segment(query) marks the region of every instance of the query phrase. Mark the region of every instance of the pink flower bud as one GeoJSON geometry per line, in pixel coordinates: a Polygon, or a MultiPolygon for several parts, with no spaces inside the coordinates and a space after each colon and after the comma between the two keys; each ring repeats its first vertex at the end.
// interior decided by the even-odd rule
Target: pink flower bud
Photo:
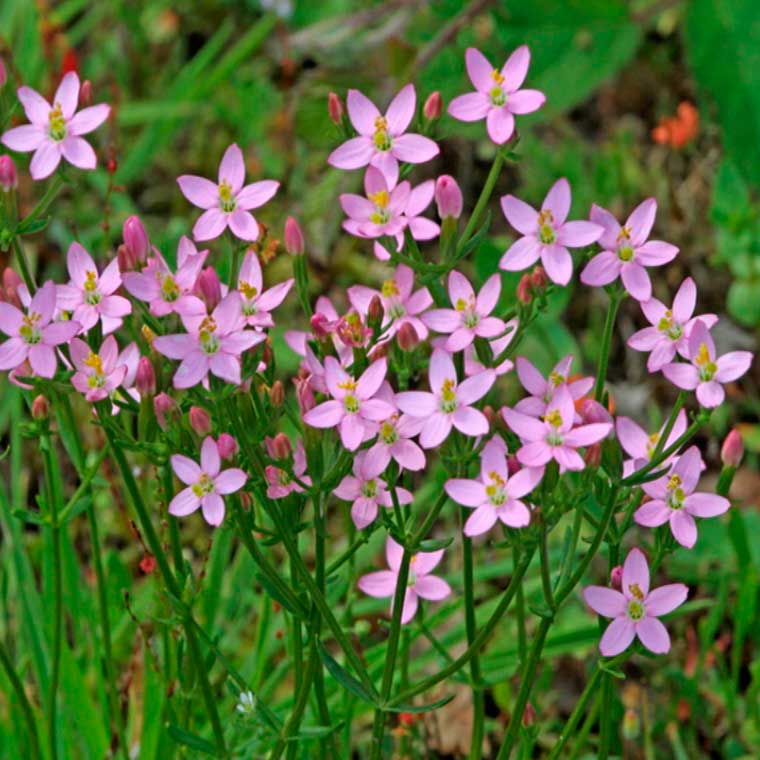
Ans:
{"type": "Polygon", "coordinates": [[[534,290],[541,290],[547,287],[548,281],[547,275],[543,267],[539,265],[532,270],[530,277],[532,286],[534,290]]]}
{"type": "Polygon", "coordinates": [[[4,61],[0,56],[0,89],[6,84],[7,80],[7,73],[4,61]]]}
{"type": "Polygon", "coordinates": [[[11,267],[6,267],[3,272],[3,279],[2,292],[0,299],[21,309],[22,305],[18,292],[18,288],[23,284],[21,278],[11,267]]]}
{"type": "Polygon", "coordinates": [[[463,203],[463,199],[461,191],[455,179],[449,175],[442,175],[437,178],[435,185],[435,197],[439,215],[441,219],[450,218],[458,219],[462,213],[463,203]]]}
{"type": "Polygon", "coordinates": [[[510,477],[518,472],[522,467],[519,462],[516,456],[512,455],[507,457],[507,462],[508,474],[510,477]]]}
{"type": "Polygon", "coordinates": [[[190,425],[193,431],[200,436],[205,436],[211,431],[211,421],[210,416],[206,410],[196,406],[191,406],[188,416],[190,425]]]}
{"type": "Polygon", "coordinates": [[[382,303],[378,295],[374,295],[369,303],[367,315],[369,324],[379,326],[383,317],[384,311],[382,303]]]}
{"type": "Polygon", "coordinates": [[[217,440],[217,446],[220,457],[224,460],[228,460],[233,458],[238,453],[239,449],[238,443],[234,437],[227,433],[222,433],[217,440]]]}
{"type": "Polygon", "coordinates": [[[601,404],[593,399],[585,398],[580,403],[579,413],[582,419],[584,424],[606,423],[613,424],[613,418],[606,408],[601,404]]]}
{"type": "Polygon", "coordinates": [[[162,392],[155,397],[153,404],[157,420],[162,430],[166,430],[169,425],[176,420],[178,411],[178,406],[175,400],[167,394],[162,392]]]}
{"type": "Polygon", "coordinates": [[[284,386],[280,380],[276,380],[273,384],[269,392],[270,403],[276,408],[282,406],[285,396],[284,386]]]}
{"type": "Polygon", "coordinates": [[[33,419],[38,420],[48,419],[50,409],[50,404],[46,396],[40,394],[33,399],[31,411],[33,419]]]}
{"type": "Polygon", "coordinates": [[[443,102],[441,94],[439,91],[435,91],[429,95],[424,104],[423,109],[423,114],[426,120],[432,121],[440,118],[443,108],[443,102]]]}
{"type": "Polygon", "coordinates": [[[286,434],[282,433],[278,433],[274,438],[267,437],[265,441],[268,454],[272,458],[278,460],[288,459],[292,452],[292,446],[290,440],[286,434]]]}
{"type": "Polygon", "coordinates": [[[534,707],[531,702],[528,702],[525,707],[522,718],[522,723],[525,728],[529,727],[533,725],[536,721],[537,716],[536,711],[534,707]]]}
{"type": "Polygon", "coordinates": [[[303,415],[310,410],[315,407],[316,403],[315,396],[308,377],[297,377],[293,379],[296,390],[296,395],[301,415],[303,415]]]}
{"type": "Polygon", "coordinates": [[[404,322],[401,326],[396,336],[397,343],[400,349],[404,351],[411,351],[421,342],[418,333],[410,322],[404,322]]]}
{"type": "Polygon", "coordinates": [[[154,369],[150,361],[147,357],[143,356],[139,360],[135,378],[135,387],[141,396],[153,396],[156,392],[156,379],[154,369]]]}
{"type": "Polygon", "coordinates": [[[322,340],[328,337],[334,330],[335,325],[322,312],[317,312],[310,318],[310,324],[314,335],[318,340],[322,340]]]}
{"type": "Polygon", "coordinates": [[[284,243],[286,250],[290,255],[294,256],[303,254],[305,250],[305,240],[301,229],[296,219],[289,216],[286,220],[284,230],[284,243]]]}
{"type": "Polygon", "coordinates": [[[516,292],[517,300],[526,305],[532,301],[532,291],[531,276],[527,273],[522,275],[519,281],[516,292]]]}
{"type": "Polygon", "coordinates": [[[93,88],[90,80],[84,80],[81,85],[79,96],[80,105],[85,106],[91,105],[93,100],[93,88]]]}
{"type": "Polygon", "coordinates": [[[10,156],[3,154],[0,158],[0,187],[6,193],[14,189],[18,186],[18,178],[16,168],[14,163],[10,156]]]}
{"type": "Polygon", "coordinates": [[[221,289],[221,284],[218,275],[213,267],[210,266],[203,269],[198,277],[195,289],[200,297],[205,303],[209,314],[218,305],[222,298],[221,289]]]}
{"type": "Polygon", "coordinates": [[[623,571],[621,565],[616,565],[612,570],[610,576],[610,584],[612,588],[617,590],[621,590],[622,586],[622,577],[623,571]]]}
{"type": "Polygon", "coordinates": [[[121,273],[132,271],[138,267],[138,263],[136,258],[129,247],[125,244],[120,244],[117,249],[117,258],[119,265],[119,269],[121,273]]]}
{"type": "Polygon", "coordinates": [[[742,438],[740,434],[736,429],[732,429],[726,437],[721,448],[721,459],[724,466],[737,468],[740,464],[744,454],[744,447],[742,438]]]}
{"type": "Polygon", "coordinates": [[[345,110],[342,102],[339,96],[335,92],[330,92],[328,98],[328,111],[330,119],[337,125],[341,124],[345,110]]]}
{"type": "Polygon", "coordinates": [[[583,458],[585,463],[590,467],[595,468],[600,466],[602,454],[602,449],[600,443],[595,443],[588,446],[583,458]]]}
{"type": "Polygon", "coordinates": [[[123,234],[124,242],[137,263],[141,263],[145,261],[150,253],[150,244],[148,236],[144,226],[141,221],[137,216],[133,215],[126,219],[123,226],[123,234]]]}

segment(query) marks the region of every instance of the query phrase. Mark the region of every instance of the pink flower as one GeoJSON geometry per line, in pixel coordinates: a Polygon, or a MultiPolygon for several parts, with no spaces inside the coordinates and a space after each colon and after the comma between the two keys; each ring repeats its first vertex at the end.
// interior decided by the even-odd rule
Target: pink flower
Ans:
{"type": "Polygon", "coordinates": [[[726,396],[722,384],[734,381],[746,373],[752,361],[752,354],[748,351],[734,351],[717,357],[714,342],[705,323],[698,319],[692,327],[688,342],[688,358],[690,363],[671,363],[664,366],[661,371],[669,381],[678,387],[687,390],[696,390],[697,401],[704,407],[712,408],[721,404],[726,396]]]}
{"type": "Polygon", "coordinates": [[[481,455],[480,479],[451,479],[446,482],[445,489],[450,498],[457,503],[475,510],[465,523],[464,532],[466,536],[476,536],[486,532],[499,520],[505,525],[515,528],[526,527],[530,521],[530,511],[520,498],[531,492],[539,483],[543,475],[543,468],[524,468],[509,478],[506,447],[502,439],[494,437],[484,448],[481,455]]]}
{"type": "Polygon", "coordinates": [[[604,617],[613,618],[601,638],[599,648],[602,655],[608,657],[614,656],[624,651],[633,641],[636,636],[647,649],[656,654],[664,654],[670,650],[670,638],[665,626],[657,619],[679,607],[687,599],[688,589],[684,584],[669,584],[650,591],[649,587],[650,577],[648,565],[644,554],[637,548],[633,548],[626,557],[622,571],[622,592],[606,587],[590,586],[583,590],[584,599],[595,612],[604,617]]]}
{"type": "Polygon", "coordinates": [[[451,356],[443,349],[434,349],[430,360],[429,375],[430,392],[414,391],[403,392],[396,395],[396,402],[400,410],[412,417],[425,418],[419,440],[424,448],[438,447],[448,436],[453,426],[467,436],[479,436],[488,433],[488,421],[482,412],[471,405],[487,394],[497,377],[492,370],[487,370],[458,384],[456,371],[451,356]]]}
{"type": "MultiPolygon", "coordinates": [[[[431,552],[421,552],[412,556],[410,560],[409,575],[402,608],[401,623],[406,624],[413,618],[417,610],[419,598],[434,601],[440,601],[451,594],[451,589],[448,583],[430,573],[439,563],[444,553],[442,549],[431,552]]],[[[373,572],[360,578],[357,585],[365,594],[377,598],[394,597],[398,576],[404,549],[389,536],[386,543],[386,558],[390,570],[373,572]]]]}
{"type": "Polygon", "coordinates": [[[660,241],[647,241],[655,220],[657,201],[650,197],[635,208],[622,228],[610,212],[596,205],[592,206],[590,217],[591,221],[603,227],[604,231],[598,242],[603,250],[592,258],[581,273],[581,282],[593,286],[605,286],[620,277],[628,293],[639,301],[647,301],[652,295],[651,281],[645,267],[663,265],[673,260],[679,251],[676,246],[660,241]]]}
{"type": "Polygon", "coordinates": [[[247,479],[246,473],[238,468],[230,468],[220,472],[221,462],[217,445],[212,436],[204,438],[201,450],[200,467],[194,460],[179,454],[171,456],[171,463],[175,474],[187,487],[178,493],[172,500],[169,506],[169,513],[176,516],[185,516],[194,512],[200,507],[207,523],[213,526],[220,526],[225,514],[225,505],[222,496],[236,492],[243,487],[247,479]]]}
{"type": "MultiPolygon", "coordinates": [[[[371,456],[369,452],[361,452],[355,456],[353,467],[353,475],[345,477],[333,492],[339,499],[352,502],[351,517],[357,529],[362,530],[373,522],[377,518],[378,506],[393,508],[393,502],[391,494],[385,481],[379,478],[385,469],[382,462],[371,456]]],[[[398,487],[396,493],[399,502],[402,506],[413,502],[413,496],[408,490],[398,487]]]]}
{"type": "MultiPolygon", "coordinates": [[[[621,416],[616,419],[616,429],[617,437],[622,447],[631,458],[623,462],[623,476],[627,477],[647,464],[651,459],[661,437],[665,424],[656,432],[650,435],[630,418],[621,416]]],[[[685,431],[687,427],[687,416],[685,411],[681,410],[677,416],[672,429],[664,445],[663,450],[670,447],[685,431]]],[[[663,465],[670,463],[674,457],[670,457],[663,465]]]]}
{"type": "Polygon", "coordinates": [[[357,137],[351,138],[332,152],[328,158],[328,163],[337,168],[350,170],[370,165],[380,170],[386,178],[389,185],[394,186],[398,180],[399,162],[422,163],[430,160],[439,153],[439,148],[433,140],[418,134],[405,134],[415,114],[416,96],[414,86],[410,84],[404,87],[391,102],[385,116],[381,116],[376,106],[358,90],[348,90],[347,103],[349,119],[358,133],[357,137]]]}
{"type": "MultiPolygon", "coordinates": [[[[504,352],[516,336],[519,323],[518,319],[514,318],[505,323],[504,328],[505,334],[488,342],[494,359],[494,360],[504,352]]],[[[465,376],[468,377],[479,373],[487,369],[480,361],[477,355],[474,345],[470,345],[464,349],[464,366],[465,376]]],[[[510,371],[514,365],[510,359],[506,359],[492,369],[498,377],[510,371]]]]}
{"type": "MultiPolygon", "coordinates": [[[[284,336],[285,341],[290,348],[302,357],[307,356],[308,341],[315,338],[319,340],[330,337],[341,363],[345,366],[349,365],[353,360],[353,349],[343,341],[337,331],[341,318],[337,310],[328,297],[320,295],[315,302],[315,313],[311,321],[314,334],[302,331],[287,331],[284,336]]],[[[312,367],[308,368],[310,372],[323,372],[320,364],[319,369],[312,367]]]]}
{"type": "MultiPolygon", "coordinates": [[[[265,471],[266,478],[268,483],[267,496],[273,499],[281,499],[292,493],[302,493],[304,489],[293,478],[286,470],[268,464],[265,471]]],[[[303,442],[299,439],[296,444],[293,454],[292,472],[298,480],[308,486],[312,486],[312,479],[306,474],[307,464],[303,442]]]]}
{"type": "Polygon", "coordinates": [[[530,267],[540,258],[549,279],[560,285],[567,285],[572,274],[572,259],[567,248],[586,246],[598,240],[605,230],[602,226],[588,221],[566,221],[571,203],[570,187],[566,179],[562,178],[556,182],[549,191],[544,201],[540,212],[535,211],[531,206],[511,195],[504,196],[501,201],[502,209],[509,223],[523,235],[505,252],[498,266],[508,271],[519,271],[530,267]]]}
{"type": "Polygon", "coordinates": [[[96,402],[106,398],[123,383],[127,372],[127,366],[119,361],[119,354],[117,342],[113,335],[109,335],[103,342],[98,353],[93,352],[85,342],[78,338],[74,338],[70,344],[70,353],[72,362],[77,370],[71,378],[72,385],[83,395],[88,402],[96,402]]]}
{"type": "Polygon", "coordinates": [[[592,377],[585,377],[569,382],[569,375],[573,360],[573,355],[566,355],[553,369],[545,379],[540,372],[526,357],[518,357],[516,361],[516,372],[521,383],[530,396],[519,401],[514,407],[515,411],[535,417],[540,417],[544,415],[557,389],[566,386],[573,401],[579,400],[590,391],[595,381],[592,377]]]}
{"type": "Polygon", "coordinates": [[[176,179],[183,194],[192,204],[205,210],[195,223],[193,233],[196,240],[202,241],[216,238],[228,227],[235,236],[244,241],[256,241],[259,233],[258,225],[250,210],[260,207],[274,196],[279,186],[278,182],[271,180],[260,181],[244,186],[245,166],[242,151],[236,144],[232,144],[226,150],[219,167],[217,184],[199,176],[183,175],[176,179]]]}
{"type": "Polygon", "coordinates": [[[394,336],[405,323],[411,324],[420,340],[425,340],[429,334],[419,315],[434,302],[427,288],[421,288],[413,293],[414,281],[414,272],[407,266],[402,264],[397,267],[393,277],[384,281],[380,291],[361,285],[355,285],[348,289],[349,300],[358,313],[366,318],[370,302],[375,295],[379,296],[384,312],[384,318],[382,324],[383,342],[394,336]]]}
{"type": "Polygon", "coordinates": [[[305,414],[303,418],[305,423],[316,428],[338,428],[343,445],[350,451],[354,451],[366,437],[368,429],[374,431],[376,423],[391,416],[395,411],[394,405],[374,397],[383,381],[387,371],[387,361],[383,358],[371,364],[357,381],[348,375],[335,358],[328,356],[325,360],[325,382],[328,391],[333,398],[315,407],[305,414]]]}
{"type": "Polygon", "coordinates": [[[468,75],[476,91],[453,98],[448,109],[449,114],[460,121],[471,122],[486,119],[489,138],[499,146],[509,140],[514,131],[514,115],[531,113],[539,109],[545,102],[545,96],[541,91],[520,88],[526,77],[530,60],[529,48],[523,45],[512,53],[500,71],[492,66],[482,53],[474,48],[467,48],[465,59],[468,75]]]}
{"type": "Polygon", "coordinates": [[[243,259],[238,278],[238,290],[240,294],[243,314],[248,325],[258,328],[266,328],[273,327],[274,323],[270,312],[281,304],[294,284],[293,277],[263,291],[263,283],[262,272],[257,253],[251,250],[243,259]]]}
{"type": "MultiPolygon", "coordinates": [[[[377,462],[381,472],[385,471],[392,458],[397,462],[400,468],[415,471],[421,470],[425,467],[426,461],[424,453],[417,443],[411,439],[419,434],[424,421],[419,418],[395,413],[379,423],[376,442],[369,450],[368,455],[370,459],[377,462]]],[[[394,405],[394,394],[387,380],[381,386],[376,396],[394,405]]]]}
{"type": "Polygon", "coordinates": [[[163,257],[158,253],[148,260],[148,265],[139,272],[125,272],[122,276],[124,286],[131,295],[150,304],[150,311],[154,316],[161,317],[173,313],[184,315],[204,314],[207,310],[204,302],[192,293],[208,253],[207,249],[199,252],[189,238],[183,236],[179,242],[177,260],[178,266],[176,274],[172,273],[163,257]]]}
{"type": "MultiPolygon", "coordinates": [[[[439,234],[440,228],[436,223],[420,215],[432,201],[435,189],[433,180],[429,180],[412,189],[408,180],[397,184],[391,182],[377,169],[371,166],[366,171],[364,181],[366,197],[354,194],[342,194],[339,199],[343,209],[349,218],[343,222],[343,228],[352,235],[367,239],[375,239],[386,236],[395,237],[399,251],[404,243],[403,232],[408,227],[415,240],[431,240],[439,234]]],[[[388,260],[391,254],[377,241],[374,248],[375,256],[381,260],[388,260]]]]}
{"type": "Polygon", "coordinates": [[[120,327],[123,322],[123,317],[131,313],[132,309],[130,302],[126,298],[113,294],[121,285],[121,278],[117,259],[113,259],[100,275],[93,260],[87,251],[78,243],[74,242],[69,248],[67,256],[67,267],[71,280],[70,284],[57,286],[57,305],[61,310],[73,312],[72,319],[80,323],[82,332],[86,333],[101,320],[103,334],[107,335],[120,327]]]}
{"type": "Polygon", "coordinates": [[[583,459],[577,452],[577,448],[591,445],[605,438],[612,428],[610,423],[598,423],[573,427],[575,412],[572,395],[566,386],[562,385],[557,388],[541,420],[512,409],[504,408],[502,414],[506,424],[523,440],[523,446],[517,451],[517,459],[525,467],[543,467],[552,459],[556,460],[561,474],[569,470],[583,470],[585,465],[583,459]]]}
{"type": "Polygon", "coordinates": [[[641,303],[642,311],[652,326],[635,332],[627,341],[628,346],[635,350],[651,352],[647,362],[647,369],[651,372],[659,371],[665,365],[672,361],[677,353],[688,360],[688,339],[695,322],[699,319],[710,329],[717,321],[717,316],[712,314],[702,315],[696,318],[692,317],[696,303],[696,285],[690,276],[683,281],[674,298],[672,308],[668,309],[659,300],[652,298],[641,303]]]}
{"type": "Polygon", "coordinates": [[[448,293],[453,309],[434,309],[427,312],[422,316],[422,321],[430,328],[440,333],[450,334],[444,346],[447,352],[457,352],[472,344],[476,337],[487,338],[494,338],[504,332],[505,324],[500,318],[489,316],[498,303],[501,289],[501,275],[497,272],[487,280],[476,297],[473,289],[466,277],[457,271],[451,271],[448,280],[448,293]]]}
{"type": "Polygon", "coordinates": [[[10,370],[19,369],[28,360],[32,370],[37,376],[50,379],[54,376],[57,367],[56,346],[67,343],[80,331],[81,325],[75,321],[52,321],[56,305],[56,286],[52,281],[48,281],[32,296],[26,315],[10,303],[0,301],[0,330],[10,337],[0,345],[0,370],[10,370]]]}
{"type": "Polygon", "coordinates": [[[226,382],[237,385],[241,384],[241,354],[266,339],[263,333],[244,329],[245,323],[242,313],[240,296],[235,290],[222,300],[210,315],[181,315],[187,333],[161,336],[154,339],[152,348],[171,359],[182,361],[174,375],[173,383],[176,388],[183,389],[190,388],[205,380],[210,372],[226,382]]]}
{"type": "Polygon", "coordinates": [[[107,104],[101,104],[86,108],[76,113],[80,88],[79,78],[75,72],[69,72],[63,78],[55,94],[52,107],[39,93],[28,87],[20,87],[17,94],[23,106],[30,124],[10,129],[2,135],[2,143],[12,150],[22,152],[34,151],[30,167],[31,176],[35,180],[45,179],[55,171],[62,157],[80,169],[95,169],[97,162],[95,153],[90,145],[80,136],[93,131],[108,118],[111,109],[107,104]]]}
{"type": "Polygon", "coordinates": [[[636,523],[649,527],[657,527],[669,522],[673,536],[683,547],[692,548],[697,540],[697,530],[694,517],[707,518],[722,514],[728,510],[730,503],[726,498],[710,493],[694,493],[700,477],[702,459],[697,446],[691,446],[675,463],[668,474],[656,480],[643,484],[642,488],[651,499],[638,508],[634,515],[636,523]]]}

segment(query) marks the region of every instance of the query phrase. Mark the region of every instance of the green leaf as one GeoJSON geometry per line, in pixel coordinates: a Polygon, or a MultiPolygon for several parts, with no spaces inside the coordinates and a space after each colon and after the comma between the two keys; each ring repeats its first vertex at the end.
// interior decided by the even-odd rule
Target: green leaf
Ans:
{"type": "Polygon", "coordinates": [[[167,724],[168,734],[178,743],[203,752],[212,756],[216,756],[216,748],[214,744],[205,739],[174,724],[167,724]]]}
{"type": "Polygon", "coordinates": [[[46,229],[50,220],[49,216],[44,218],[23,220],[18,226],[15,232],[20,235],[31,235],[46,229]]]}
{"type": "Polygon", "coordinates": [[[363,684],[359,681],[336,661],[320,643],[320,656],[329,673],[348,691],[355,696],[372,705],[378,706],[375,697],[367,690],[363,684]]]}
{"type": "Polygon", "coordinates": [[[399,713],[405,712],[415,714],[419,714],[433,711],[447,704],[454,699],[455,695],[451,694],[434,702],[423,705],[400,704],[387,708],[387,711],[399,713]]]}
{"type": "Polygon", "coordinates": [[[426,539],[420,542],[419,547],[420,551],[425,552],[431,552],[447,548],[454,541],[453,536],[446,539],[426,539]]]}
{"type": "Polygon", "coordinates": [[[760,184],[760,17],[756,0],[693,0],[688,5],[684,38],[691,67],[701,90],[716,106],[725,149],[748,180],[755,184],[760,184]]]}

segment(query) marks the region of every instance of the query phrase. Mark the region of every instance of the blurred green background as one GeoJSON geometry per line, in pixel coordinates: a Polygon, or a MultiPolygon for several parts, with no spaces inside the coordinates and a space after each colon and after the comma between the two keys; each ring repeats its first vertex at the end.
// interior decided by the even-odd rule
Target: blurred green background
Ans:
{"type": "MultiPolygon", "coordinates": [[[[64,276],[64,251],[74,236],[99,257],[113,256],[126,215],[139,213],[159,249],[172,253],[180,235],[188,233],[196,214],[180,194],[174,179],[182,172],[214,177],[223,150],[234,140],[245,150],[249,177],[280,179],[282,190],[259,216],[277,238],[288,213],[301,220],[307,237],[314,294],[327,291],[341,301],[343,287],[358,281],[376,284],[384,271],[367,245],[341,233],[337,193],[359,189],[362,173],[331,170],[324,159],[340,138],[326,111],[327,94],[358,87],[383,107],[404,82],[415,81],[420,102],[436,89],[446,102],[470,88],[463,66],[464,48],[474,44],[499,65],[518,44],[529,43],[533,57],[527,84],[545,91],[548,104],[538,113],[518,120],[520,161],[504,170],[493,198],[510,192],[538,204],[555,178],[566,175],[573,189],[573,214],[585,217],[593,201],[624,217],[643,197],[656,196],[660,207],[654,235],[682,248],[675,264],[654,272],[655,294],[668,303],[683,277],[693,275],[699,287],[699,311],[721,315],[716,334],[720,349],[756,348],[760,313],[760,15],[757,0],[496,0],[387,0],[383,2],[258,0],[174,2],[127,0],[1,0],[0,54],[24,82],[50,95],[66,67],[92,82],[96,100],[113,103],[115,117],[92,137],[101,161],[98,171],[76,175],[81,187],[60,196],[49,229],[30,243],[42,269],[59,280],[64,276]]],[[[732,403],[717,411],[701,444],[711,465],[716,464],[719,442],[733,424],[740,426],[749,454],[736,479],[734,495],[748,527],[743,539],[718,520],[702,531],[697,551],[676,553],[668,574],[692,585],[699,601],[673,635],[677,645],[652,682],[624,696],[642,723],[625,748],[635,758],[655,740],[659,757],[757,757],[760,750],[760,682],[758,598],[760,405],[758,364],[730,393],[732,403]],[[749,537],[749,555],[734,548],[749,537]]],[[[604,294],[573,285],[556,296],[549,314],[539,320],[523,350],[545,369],[570,350],[592,368],[606,308],[604,294]]],[[[643,356],[623,349],[624,338],[643,324],[637,305],[624,304],[610,373],[618,411],[657,424],[674,392],[660,378],[647,379],[643,356]]],[[[413,173],[414,182],[445,172],[457,177],[465,193],[465,207],[471,209],[495,153],[482,124],[464,125],[444,116],[437,127],[442,156],[413,173]]],[[[543,670],[541,692],[554,695],[543,708],[566,715],[579,691],[579,660],[590,652],[598,633],[580,603],[548,650],[558,658],[556,672],[543,670]]],[[[127,652],[136,627],[117,590],[130,582],[136,549],[119,530],[111,527],[109,567],[120,650],[127,652]]],[[[512,237],[494,200],[491,234],[477,252],[471,269],[480,280],[490,274],[512,237]]],[[[514,654],[491,652],[496,707],[507,709],[514,654]]],[[[256,604],[249,589],[238,599],[226,596],[218,618],[228,621],[256,604]]],[[[283,255],[268,264],[267,279],[287,277],[290,265],[283,255]]],[[[22,173],[21,204],[30,209],[40,193],[22,173]]],[[[92,724],[84,757],[95,757],[105,739],[92,724]]],[[[66,666],[67,689],[78,694],[81,675],[72,659],[66,666]]],[[[296,359],[278,342],[281,367],[295,370],[296,359]]],[[[299,318],[293,298],[280,319],[289,326],[299,318]]],[[[74,564],[68,604],[90,604],[77,594],[74,564]]],[[[159,736],[138,722],[135,730],[158,748],[159,736]]],[[[484,584],[498,578],[498,563],[479,575],[484,584]]],[[[150,701],[151,668],[138,672],[150,701]]],[[[441,752],[457,753],[456,737],[442,740],[441,752]]],[[[228,642],[246,634],[229,621],[228,642]]],[[[518,276],[504,276],[506,293],[514,292],[518,276]]],[[[246,561],[239,560],[231,577],[245,577],[246,561]]],[[[150,605],[137,589],[135,608],[150,605]]]]}

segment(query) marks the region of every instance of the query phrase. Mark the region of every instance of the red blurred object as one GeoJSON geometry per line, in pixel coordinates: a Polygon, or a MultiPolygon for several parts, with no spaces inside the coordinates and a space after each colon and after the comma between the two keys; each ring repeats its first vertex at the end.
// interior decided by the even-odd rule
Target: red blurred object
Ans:
{"type": "Polygon", "coordinates": [[[77,53],[69,47],[64,54],[61,66],[61,77],[70,72],[79,72],[79,61],[77,53]]]}
{"type": "Polygon", "coordinates": [[[149,574],[153,572],[156,566],[156,560],[154,556],[150,554],[146,554],[140,562],[139,564],[140,568],[145,574],[149,574]]]}
{"type": "Polygon", "coordinates": [[[686,100],[679,104],[675,116],[664,117],[652,131],[652,138],[656,143],[668,145],[672,148],[677,150],[682,148],[695,138],[699,130],[699,115],[695,106],[686,100]]]}

